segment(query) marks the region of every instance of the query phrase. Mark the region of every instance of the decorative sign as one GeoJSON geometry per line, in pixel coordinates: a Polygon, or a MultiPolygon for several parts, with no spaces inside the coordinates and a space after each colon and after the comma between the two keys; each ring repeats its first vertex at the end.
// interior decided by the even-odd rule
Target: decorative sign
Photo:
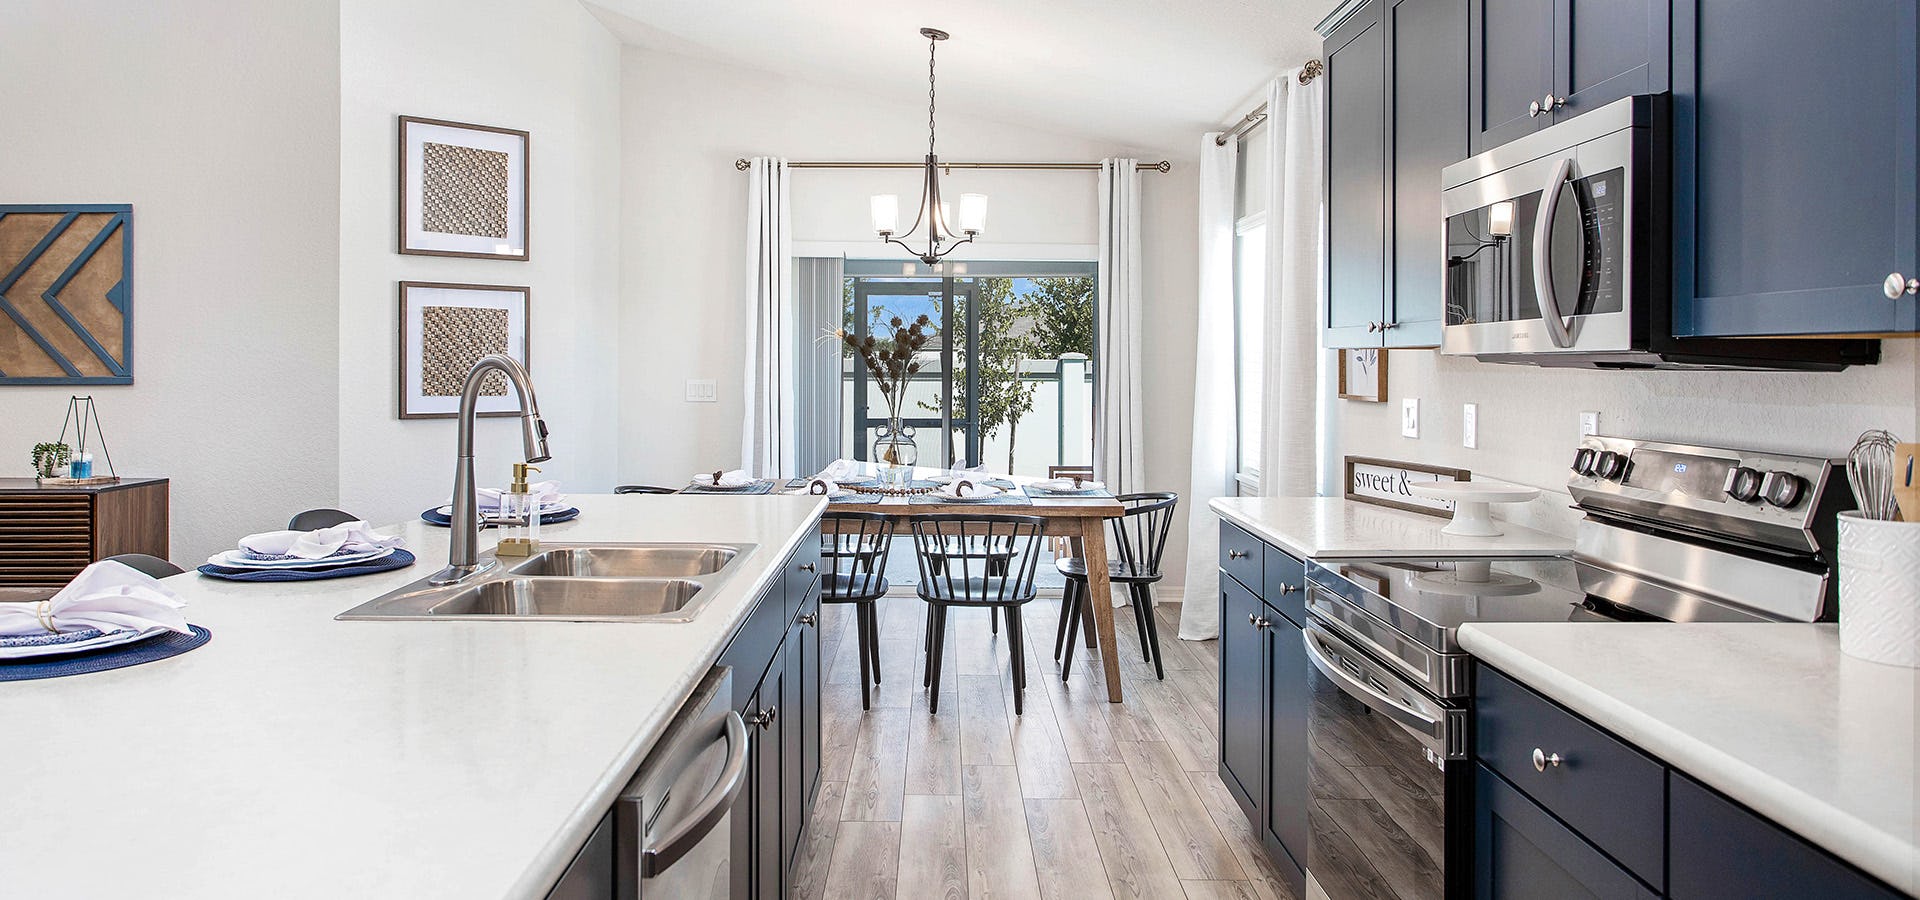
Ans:
{"type": "Polygon", "coordinates": [[[0,204],[0,385],[124,385],[132,383],[132,206],[124,204],[0,204]]]}
{"type": "Polygon", "coordinates": [[[1453,508],[1453,502],[1416,496],[1408,486],[1413,483],[1445,481],[1468,481],[1471,473],[1464,469],[1365,457],[1347,456],[1345,460],[1345,499],[1438,516],[1449,516],[1453,508]]]}

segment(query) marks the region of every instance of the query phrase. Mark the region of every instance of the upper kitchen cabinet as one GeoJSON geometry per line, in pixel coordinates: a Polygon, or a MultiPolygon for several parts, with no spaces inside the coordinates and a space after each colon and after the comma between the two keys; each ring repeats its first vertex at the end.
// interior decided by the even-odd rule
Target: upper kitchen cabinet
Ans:
{"type": "Polygon", "coordinates": [[[1920,287],[1920,194],[1916,186],[1917,54],[1920,50],[1915,0],[1865,0],[1812,4],[1786,0],[1676,0],[1673,7],[1674,229],[1676,239],[1673,330],[1680,336],[1883,334],[1920,331],[1914,288],[1920,287]]]}
{"type": "Polygon", "coordinates": [[[1324,51],[1326,89],[1326,192],[1328,260],[1328,306],[1323,344],[1330,347],[1380,347],[1387,295],[1386,242],[1387,213],[1385,120],[1386,96],[1386,44],[1382,8],[1384,0],[1371,0],[1352,12],[1326,37],[1324,51]]]}
{"type": "Polygon", "coordinates": [[[1466,156],[1466,0],[1370,0],[1336,19],[1325,41],[1327,120],[1328,305],[1324,347],[1393,348],[1438,346],[1441,334],[1443,262],[1440,227],[1440,169],[1466,156]]]}
{"type": "Polygon", "coordinates": [[[1546,126],[1630,95],[1666,91],[1669,86],[1669,0],[1469,0],[1468,51],[1470,152],[1480,153],[1546,126]]]}

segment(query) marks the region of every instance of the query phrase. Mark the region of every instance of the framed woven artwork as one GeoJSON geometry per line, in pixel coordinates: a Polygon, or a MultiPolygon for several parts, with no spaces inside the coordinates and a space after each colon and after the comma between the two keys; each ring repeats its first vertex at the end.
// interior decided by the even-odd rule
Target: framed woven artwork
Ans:
{"type": "Polygon", "coordinates": [[[528,260],[528,132],[524,131],[405,116],[399,117],[399,252],[405,254],[517,260],[528,260]]]}
{"type": "MultiPolygon", "coordinates": [[[[499,352],[528,365],[528,304],[530,292],[528,287],[420,282],[399,283],[399,418],[455,418],[467,373],[481,357],[499,352]]],[[[481,416],[509,416],[519,414],[519,400],[502,374],[493,371],[483,384],[476,409],[481,416]]]]}
{"type": "Polygon", "coordinates": [[[0,205],[0,385],[123,385],[132,383],[132,206],[123,204],[40,204],[32,205],[0,205]]]}

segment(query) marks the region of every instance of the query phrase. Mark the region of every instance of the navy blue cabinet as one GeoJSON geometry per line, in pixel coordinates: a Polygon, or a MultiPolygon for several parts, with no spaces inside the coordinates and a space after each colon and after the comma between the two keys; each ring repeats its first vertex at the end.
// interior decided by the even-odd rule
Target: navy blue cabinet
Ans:
{"type": "Polygon", "coordinates": [[[1484,765],[1476,767],[1474,895],[1479,900],[1534,900],[1538,898],[1599,898],[1603,900],[1650,900],[1658,895],[1484,765]]]}
{"type": "Polygon", "coordinates": [[[1666,91],[1670,80],[1669,0],[1471,0],[1468,33],[1470,132],[1473,153],[1479,153],[1549,125],[1630,95],[1666,91]]]}
{"type": "Polygon", "coordinates": [[[1728,900],[1765,896],[1788,897],[1819,897],[1825,900],[1891,900],[1903,896],[1678,772],[1671,774],[1670,805],[1669,895],[1677,900],[1728,900]]]}
{"type": "Polygon", "coordinates": [[[1920,298],[1903,292],[1891,300],[1882,289],[1896,272],[1901,282],[1920,277],[1920,190],[1917,180],[1920,33],[1915,0],[1849,0],[1843,3],[1806,3],[1793,0],[1674,0],[1672,58],[1675,178],[1675,240],[1674,331],[1681,336],[1875,334],[1920,331],[1920,298]]]}
{"type": "Polygon", "coordinates": [[[1220,754],[1220,775],[1296,896],[1305,896],[1305,859],[1308,837],[1308,734],[1311,700],[1303,632],[1305,580],[1303,562],[1225,522],[1221,523],[1220,754]]]}
{"type": "Polygon", "coordinates": [[[1342,19],[1326,38],[1327,120],[1328,309],[1322,343],[1326,347],[1389,348],[1437,346],[1441,338],[1443,259],[1440,225],[1440,170],[1466,156],[1466,0],[1371,0],[1342,19]]]}

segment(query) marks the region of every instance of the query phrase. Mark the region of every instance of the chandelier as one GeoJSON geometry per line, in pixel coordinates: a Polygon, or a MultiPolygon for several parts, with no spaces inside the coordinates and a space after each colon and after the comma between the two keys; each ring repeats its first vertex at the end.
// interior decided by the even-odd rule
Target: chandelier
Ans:
{"type": "Polygon", "coordinates": [[[957,220],[950,205],[942,200],[938,159],[935,148],[935,81],[934,60],[937,43],[950,37],[945,31],[924,27],[918,32],[929,41],[929,139],[923,177],[922,194],[913,224],[903,232],[898,231],[899,196],[891,194],[871,196],[873,227],[882,241],[900,246],[929,266],[937,265],[943,257],[959,247],[973,241],[984,229],[988,198],[985,194],[967,193],[961,194],[957,220]],[[915,249],[902,239],[912,237],[924,223],[926,228],[924,249],[915,249]]]}

